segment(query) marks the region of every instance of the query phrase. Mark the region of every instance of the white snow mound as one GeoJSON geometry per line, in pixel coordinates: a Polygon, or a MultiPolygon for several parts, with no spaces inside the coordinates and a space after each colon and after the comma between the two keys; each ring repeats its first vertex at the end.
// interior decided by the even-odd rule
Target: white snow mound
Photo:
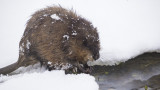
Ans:
{"type": "Polygon", "coordinates": [[[0,79],[0,90],[13,90],[14,87],[14,90],[98,90],[99,86],[98,85],[95,81],[95,79],[94,77],[87,74],[76,74],[78,75],[72,74],[65,74],[64,71],[54,70],[56,71],[50,71],[52,72],[47,71],[43,73],[28,73],[22,74],[11,76],[1,76],[0,79]],[[4,82],[2,83],[1,83],[3,79],[4,80],[8,80],[4,82]]]}

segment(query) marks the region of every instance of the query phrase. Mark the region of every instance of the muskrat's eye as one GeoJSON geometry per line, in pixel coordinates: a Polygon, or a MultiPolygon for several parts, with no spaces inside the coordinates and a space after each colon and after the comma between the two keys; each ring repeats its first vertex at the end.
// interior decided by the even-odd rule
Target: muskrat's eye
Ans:
{"type": "Polygon", "coordinates": [[[87,41],[85,40],[83,40],[83,45],[86,46],[87,46],[87,41]]]}

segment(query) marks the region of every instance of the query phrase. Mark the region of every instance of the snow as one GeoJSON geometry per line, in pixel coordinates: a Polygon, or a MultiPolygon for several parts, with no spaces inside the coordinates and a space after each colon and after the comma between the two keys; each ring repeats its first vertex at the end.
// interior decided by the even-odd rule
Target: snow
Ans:
{"type": "Polygon", "coordinates": [[[76,31],[72,31],[72,35],[75,36],[77,35],[77,32],[76,31]]]}
{"type": "Polygon", "coordinates": [[[31,44],[28,39],[26,45],[27,49],[29,49],[31,44]]]}
{"type": "Polygon", "coordinates": [[[11,76],[5,77],[7,76],[1,76],[0,81],[1,82],[1,78],[8,81],[1,83],[0,84],[0,90],[13,90],[14,87],[14,90],[98,90],[99,87],[98,86],[96,82],[94,77],[87,74],[77,74],[79,75],[71,74],[65,75],[64,71],[60,70],[62,71],[54,70],[56,71],[50,71],[52,72],[46,71],[42,73],[38,73],[36,72],[32,73],[28,73],[20,74],[15,76],[11,76]],[[8,80],[8,78],[11,80],[8,80]]]}
{"type": "Polygon", "coordinates": [[[72,68],[72,65],[68,63],[67,63],[63,65],[62,64],[61,70],[66,70],[70,68],[71,66],[72,68]]]}
{"type": "Polygon", "coordinates": [[[63,64],[65,63],[54,63],[53,65],[49,63],[50,66],[48,67],[53,67],[54,65],[55,70],[65,70],[70,68],[71,66],[72,68],[72,65],[68,63],[63,64]]]}
{"type": "MultiPolygon", "coordinates": [[[[160,1],[158,0],[99,0],[54,0],[41,0],[43,1],[35,0],[0,0],[0,12],[1,10],[0,19],[0,54],[1,58],[0,63],[0,68],[8,65],[17,61],[18,60],[19,42],[23,34],[27,20],[29,19],[31,14],[38,10],[47,6],[56,5],[60,5],[65,8],[69,9],[73,8],[77,14],[84,17],[93,23],[93,26],[97,27],[99,33],[101,45],[100,59],[94,63],[90,63],[91,65],[98,64],[114,65],[127,60],[145,52],[152,51],[160,51],[160,1]]],[[[64,71],[57,71],[47,72],[42,73],[26,73],[13,76],[4,76],[0,77],[0,79],[4,79],[8,81],[0,84],[0,90],[9,90],[15,88],[15,90],[22,89],[31,89],[33,86],[33,89],[48,89],[53,88],[59,90],[63,89],[67,90],[72,89],[68,86],[72,85],[72,88],[76,90],[80,89],[83,90],[98,90],[98,86],[95,82],[93,77],[85,74],[73,75],[64,75],[64,71]],[[83,83],[80,81],[84,79],[83,83]],[[96,85],[92,85],[93,82],[96,85]]],[[[54,14],[53,14],[52,18],[58,20],[61,18],[54,14]]],[[[26,44],[27,48],[29,49],[30,44],[26,44]]],[[[70,37],[64,36],[65,37],[69,38],[70,37]]]]}
{"type": "Polygon", "coordinates": [[[30,73],[36,72],[39,73],[46,71],[46,67],[43,66],[43,68],[40,63],[38,63],[34,65],[30,65],[26,67],[21,67],[11,73],[11,74],[15,75],[13,74],[17,74],[22,73],[20,74],[25,73],[27,73],[25,72],[30,73]]]}
{"type": "Polygon", "coordinates": [[[57,90],[98,90],[99,86],[98,85],[95,81],[95,78],[92,76],[88,74],[68,74],[66,75],[63,70],[60,70],[46,71],[45,67],[40,67],[40,63],[38,63],[32,66],[33,65],[31,65],[27,67],[22,67],[13,72],[14,73],[21,73],[16,75],[10,76],[5,76],[1,75],[0,78],[0,90],[13,90],[13,88],[16,90],[52,90],[50,89],[57,90]]]}
{"type": "Polygon", "coordinates": [[[20,46],[19,50],[21,51],[19,52],[24,52],[24,50],[22,46],[20,46]]]}
{"type": "Polygon", "coordinates": [[[46,27],[46,25],[43,26],[46,27]]]}
{"type": "Polygon", "coordinates": [[[48,63],[49,65],[53,63],[49,61],[48,63]]]}
{"type": "Polygon", "coordinates": [[[57,20],[59,20],[61,18],[55,14],[54,14],[50,16],[52,17],[50,18],[57,20]]]}
{"type": "Polygon", "coordinates": [[[45,14],[42,16],[46,17],[49,15],[45,14]]]}
{"type": "Polygon", "coordinates": [[[68,35],[64,35],[63,38],[67,38],[65,39],[69,40],[69,36],[68,35]]]}

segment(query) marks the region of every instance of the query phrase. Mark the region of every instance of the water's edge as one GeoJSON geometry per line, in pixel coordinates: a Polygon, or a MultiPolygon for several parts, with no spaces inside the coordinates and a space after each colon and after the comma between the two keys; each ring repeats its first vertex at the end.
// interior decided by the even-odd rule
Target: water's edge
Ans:
{"type": "Polygon", "coordinates": [[[127,61],[119,64],[120,65],[110,66],[94,66],[92,67],[93,69],[92,75],[96,78],[96,80],[100,87],[100,90],[110,90],[108,89],[117,90],[144,90],[144,88],[148,88],[148,90],[160,90],[160,53],[153,52],[151,53],[145,53],[127,61]]]}

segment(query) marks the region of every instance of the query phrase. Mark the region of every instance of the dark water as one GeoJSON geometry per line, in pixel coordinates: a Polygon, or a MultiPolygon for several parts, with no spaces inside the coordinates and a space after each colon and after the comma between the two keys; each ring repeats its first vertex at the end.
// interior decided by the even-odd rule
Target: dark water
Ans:
{"type": "Polygon", "coordinates": [[[127,61],[118,65],[114,66],[94,66],[94,72],[91,74],[95,76],[96,80],[100,87],[100,90],[146,90],[160,90],[160,54],[155,52],[153,53],[145,53],[127,61]]]}

